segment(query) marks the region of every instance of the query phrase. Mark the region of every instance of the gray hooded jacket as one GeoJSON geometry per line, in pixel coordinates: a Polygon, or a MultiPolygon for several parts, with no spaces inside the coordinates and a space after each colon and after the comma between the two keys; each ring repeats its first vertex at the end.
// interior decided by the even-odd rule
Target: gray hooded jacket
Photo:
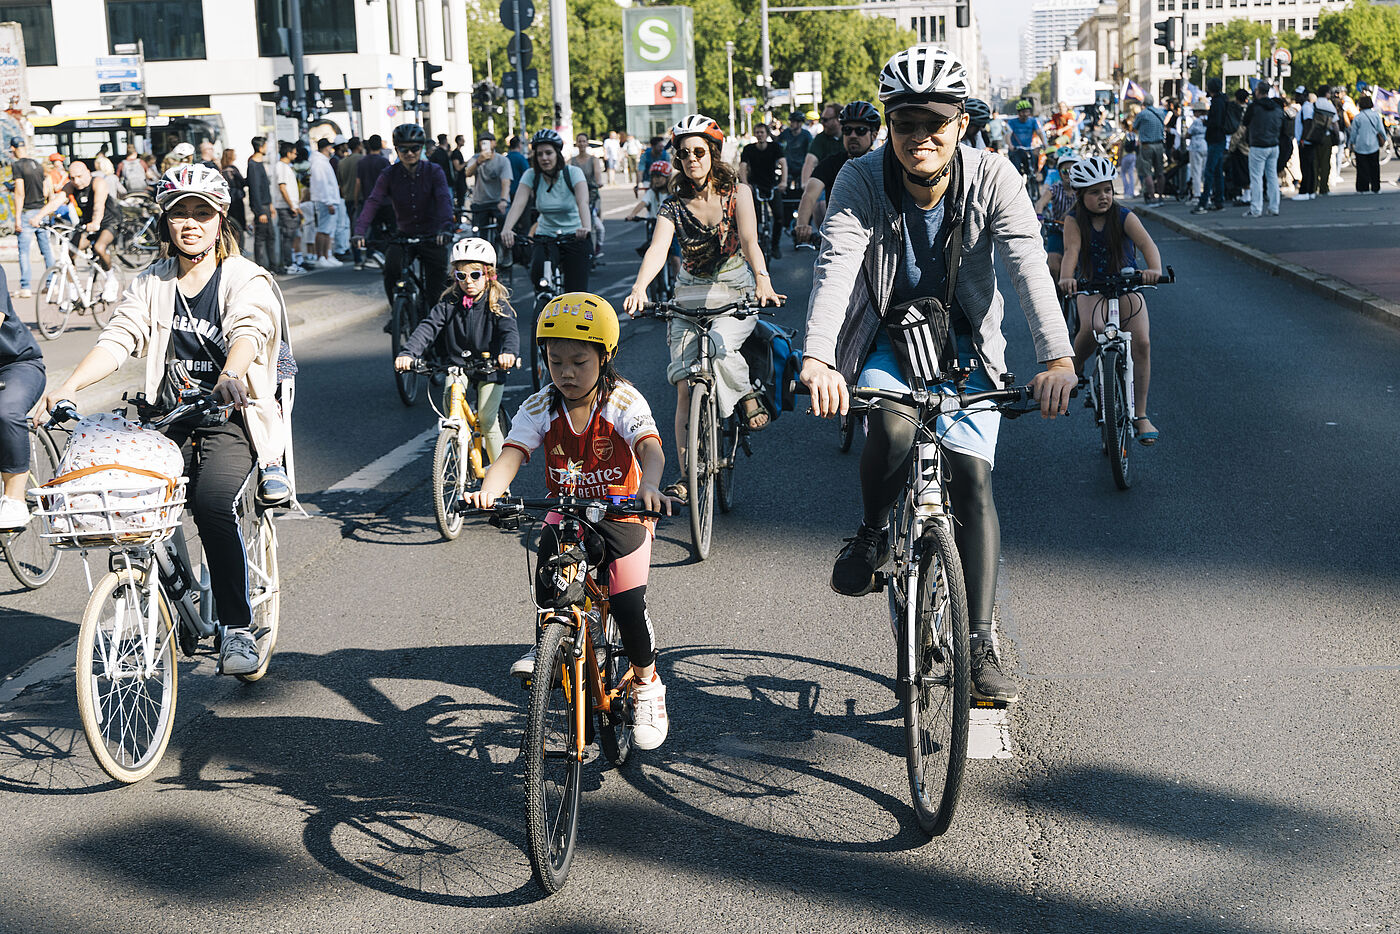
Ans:
{"type": "MultiPolygon", "coordinates": [[[[853,383],[870,351],[889,306],[903,253],[902,177],[889,145],[849,161],[841,170],[829,195],[822,249],[815,267],[806,327],[804,354],[834,367],[853,383]]],[[[949,218],[960,209],[964,226],[955,301],[975,330],[974,343],[994,383],[1005,372],[1004,304],[996,283],[993,246],[999,245],[1029,324],[1040,363],[1073,355],[1033,208],[1018,172],[1003,155],[957,146],[963,197],[958,204],[947,194],[949,218]]]]}

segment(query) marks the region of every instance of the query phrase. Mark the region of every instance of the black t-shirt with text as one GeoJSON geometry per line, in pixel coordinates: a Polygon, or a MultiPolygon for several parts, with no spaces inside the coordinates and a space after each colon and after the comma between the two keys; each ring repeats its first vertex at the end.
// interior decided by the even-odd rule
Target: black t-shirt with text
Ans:
{"type": "Polygon", "coordinates": [[[42,169],[36,161],[27,157],[15,161],[12,165],[12,176],[16,178],[22,178],[24,182],[24,199],[22,210],[26,211],[33,210],[43,207],[46,200],[44,196],[44,175],[42,169]]]}
{"type": "Polygon", "coordinates": [[[227,343],[221,327],[221,311],[219,305],[219,289],[222,267],[218,267],[204,287],[197,295],[187,298],[176,289],[169,360],[183,362],[193,381],[206,390],[210,390],[217,384],[219,375],[226,363],[227,343]]]}
{"type": "Polygon", "coordinates": [[[777,184],[779,173],[779,164],[783,156],[782,147],[771,141],[761,150],[756,143],[744,147],[741,156],[741,161],[749,166],[748,173],[748,182],[756,188],[772,188],[777,184]]]}

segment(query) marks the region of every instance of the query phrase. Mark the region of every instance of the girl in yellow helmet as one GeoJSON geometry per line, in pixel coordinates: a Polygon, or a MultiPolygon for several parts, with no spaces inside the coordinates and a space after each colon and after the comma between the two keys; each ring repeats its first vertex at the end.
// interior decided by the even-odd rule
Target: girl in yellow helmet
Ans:
{"type": "MultiPolygon", "coordinates": [[[[467,497],[477,508],[488,509],[509,487],[519,469],[538,448],[545,451],[546,483],[550,497],[568,493],[589,498],[635,496],[647,510],[670,512],[670,499],[658,490],[666,458],[650,407],[635,387],[620,376],[613,365],[619,338],[618,316],[606,300],[589,292],[568,292],[548,302],[537,319],[536,338],[548,364],[551,384],[523,401],[502,450],[486,474],[480,490],[467,497]]],[[[595,528],[602,542],[612,616],[616,619],[632,669],[635,706],[634,742],[641,749],[654,749],[664,741],[668,728],[664,686],[655,671],[656,644],[645,604],[654,521],[628,517],[597,522],[595,528]]],[[[510,668],[513,675],[527,679],[534,672],[534,646],[510,668]]],[[[540,554],[557,552],[555,526],[547,524],[540,534],[540,554]]]]}

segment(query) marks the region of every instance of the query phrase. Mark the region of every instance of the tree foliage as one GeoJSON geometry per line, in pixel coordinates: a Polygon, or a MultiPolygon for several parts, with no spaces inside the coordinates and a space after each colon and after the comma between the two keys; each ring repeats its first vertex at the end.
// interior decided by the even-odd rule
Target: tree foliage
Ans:
{"type": "Polygon", "coordinates": [[[1051,80],[1052,74],[1051,69],[1045,68],[1022,88],[1021,96],[1029,98],[1040,108],[1040,112],[1046,112],[1045,105],[1051,98],[1051,80]]]}
{"type": "Polygon", "coordinates": [[[1255,59],[1256,40],[1259,44],[1261,56],[1267,58],[1273,45],[1288,48],[1296,56],[1300,47],[1304,44],[1296,32],[1290,31],[1275,33],[1271,25],[1240,18],[1231,20],[1208,31],[1201,46],[1196,50],[1201,66],[1201,80],[1223,77],[1222,55],[1227,55],[1232,61],[1255,59]]]}
{"type": "MultiPolygon", "coordinates": [[[[793,71],[821,71],[825,99],[842,103],[856,99],[875,100],[879,70],[893,53],[917,42],[914,34],[888,18],[832,11],[828,13],[770,14],[770,61],[776,87],[787,87],[793,71]]],[[[576,130],[597,136],[625,124],[622,45],[622,11],[614,0],[568,0],[571,102],[576,130]]],[[[734,43],[734,98],[762,97],[757,78],[761,73],[759,0],[691,0],[694,22],[698,110],[727,126],[728,100],[727,40],[734,43]]],[[[472,0],[467,9],[469,55],[477,81],[487,76],[487,60],[496,85],[511,68],[506,61],[506,45],[512,33],[499,23],[499,4],[493,0],[472,0]]],[[[536,0],[537,18],[528,31],[534,42],[534,65],[539,71],[541,97],[527,102],[528,123],[534,128],[549,122],[553,97],[547,3],[536,0]]]]}
{"type": "Polygon", "coordinates": [[[1327,84],[1354,87],[1358,81],[1391,89],[1400,84],[1400,10],[1390,6],[1381,6],[1365,0],[1355,0],[1344,9],[1322,15],[1314,38],[1299,49],[1294,59],[1294,76],[1309,87],[1327,84]]]}

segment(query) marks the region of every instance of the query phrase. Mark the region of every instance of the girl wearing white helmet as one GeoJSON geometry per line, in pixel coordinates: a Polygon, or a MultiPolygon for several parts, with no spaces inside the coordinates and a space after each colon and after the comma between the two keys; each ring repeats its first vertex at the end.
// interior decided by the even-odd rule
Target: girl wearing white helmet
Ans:
{"type": "Polygon", "coordinates": [[[548,252],[544,238],[573,237],[560,246],[560,258],[566,291],[587,291],[592,253],[588,185],[584,172],[575,166],[565,164],[562,154],[563,138],[551,128],[537,132],[531,139],[530,168],[522,175],[501,231],[501,242],[508,250],[514,246],[516,225],[524,216],[526,209],[533,203],[539,215],[531,261],[531,282],[540,283],[548,252]]]}
{"type": "Polygon", "coordinates": [[[408,338],[395,361],[396,370],[410,370],[430,349],[437,362],[460,365],[489,356],[500,369],[485,379],[475,382],[477,414],[489,460],[495,462],[504,440],[497,419],[508,370],[515,365],[520,346],[516,315],[509,302],[509,290],[497,277],[495,248],[483,238],[467,238],[454,243],[451,254],[451,280],[439,301],[408,338]]]}
{"type": "Polygon", "coordinates": [[[1058,282],[1064,249],[1063,227],[1065,217],[1074,206],[1075,196],[1067,177],[1070,167],[1078,161],[1078,157],[1070,147],[1062,147],[1057,152],[1055,170],[1055,181],[1043,190],[1035,205],[1037,215],[1051,226],[1052,230],[1043,233],[1049,271],[1054,279],[1058,282]]]}
{"type": "MultiPolygon", "coordinates": [[[[37,420],[43,420],[55,405],[116,371],[130,356],[145,357],[143,394],[154,401],[168,384],[190,382],[235,407],[227,422],[210,427],[175,424],[165,432],[185,450],[190,510],[201,538],[219,620],[224,628],[220,666],[222,674],[246,674],[258,669],[259,649],[252,633],[244,548],[233,506],[256,466],[271,468],[290,456],[290,431],[277,397],[279,352],[287,334],[284,301],[270,273],[240,255],[236,234],[228,223],[229,189],[220,171],[200,164],[179,164],[164,175],[156,188],[161,256],[130,284],[95,346],[62,384],[46,392],[37,420]]],[[[263,493],[290,499],[291,485],[281,469],[264,473],[263,493]]]]}
{"type": "MultiPolygon", "coordinates": [[[[739,182],[733,169],[721,159],[724,136],[715,120],[698,113],[687,116],[673,128],[671,146],[675,170],[650,243],[623,309],[635,316],[646,305],[646,288],[668,260],[673,238],[681,243],[682,266],[675,292],[677,302],[690,307],[719,307],[751,292],[761,305],[777,305],[786,297],[775,293],[757,237],[756,210],[750,186],[739,182]]],[[[715,393],[721,417],[728,417],[742,402],[744,419],[750,431],[765,429],[770,419],[751,383],[747,364],[738,350],[757,325],[757,316],[744,319],[720,318],[709,328],[710,339],[717,344],[715,393]]],[[[699,357],[698,331],[682,322],[671,320],[667,334],[671,360],[666,373],[679,392],[675,423],[679,467],[684,476],[690,402],[686,377],[699,357]]],[[[669,494],[684,500],[689,493],[679,479],[667,488],[669,494]]]]}
{"type": "MultiPolygon", "coordinates": [[[[1074,164],[1069,170],[1069,181],[1076,194],[1076,204],[1064,223],[1065,248],[1058,285],[1067,295],[1075,290],[1077,277],[1097,282],[1125,267],[1138,265],[1138,250],[1147,264],[1141,271],[1144,284],[1155,284],[1163,273],[1160,252],[1137,216],[1128,208],[1115,204],[1113,185],[1116,169],[1106,157],[1092,156],[1074,164]]],[[[1131,293],[1120,299],[1120,320],[1132,333],[1131,351],[1134,365],[1135,429],[1140,444],[1149,445],[1156,443],[1160,434],[1146,414],[1150,372],[1150,330],[1146,303],[1141,293],[1131,293]]],[[[1079,295],[1078,302],[1080,329],[1074,337],[1076,368],[1081,368],[1095,346],[1094,334],[1106,325],[1106,304],[1099,296],[1079,295]]]]}
{"type": "MultiPolygon", "coordinates": [[[[811,390],[813,411],[821,417],[848,412],[850,384],[907,392],[914,385],[950,391],[955,384],[947,377],[955,362],[972,373],[965,383],[968,390],[992,390],[1006,369],[1003,303],[993,262],[994,248],[1015,287],[1029,323],[1037,359],[1047,367],[1030,381],[1045,417],[1063,414],[1076,381],[1072,350],[1048,270],[1035,215],[1016,170],[1008,160],[984,150],[958,145],[969,122],[963,108],[968,96],[967,71],[946,49],[919,45],[894,55],[881,74],[880,93],[891,135],[885,146],[847,162],[833,185],[809,302],[802,380],[811,390]],[[921,348],[943,348],[936,368],[921,348]]],[[[996,412],[939,420],[951,475],[948,487],[964,569],[972,634],[972,684],[978,696],[1010,702],[1018,697],[1018,685],[1001,671],[990,634],[1001,539],[990,479],[1000,418],[996,412]]],[[[864,522],[834,563],[830,586],[840,594],[859,597],[871,592],[890,553],[889,517],[907,474],[914,429],[893,410],[867,418],[867,438],[859,470],[864,522]]]]}

